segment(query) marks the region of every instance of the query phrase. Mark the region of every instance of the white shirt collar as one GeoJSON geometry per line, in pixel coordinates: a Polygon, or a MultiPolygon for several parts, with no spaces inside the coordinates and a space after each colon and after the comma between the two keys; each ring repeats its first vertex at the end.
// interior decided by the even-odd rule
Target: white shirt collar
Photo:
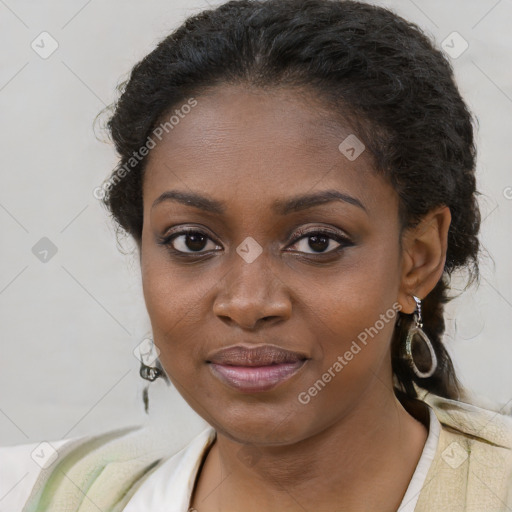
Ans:
{"type": "MultiPolygon", "coordinates": [[[[123,510],[123,512],[188,512],[190,505],[190,501],[196,477],[203,458],[206,451],[216,437],[216,433],[213,427],[209,427],[196,436],[187,446],[167,460],[144,481],[123,510]]],[[[400,506],[397,512],[413,512],[436,451],[441,426],[433,409],[428,405],[430,419],[428,436],[419,461],[400,506]]]]}
{"type": "Polygon", "coordinates": [[[425,404],[428,406],[430,422],[429,423],[429,433],[421,455],[408,487],[397,512],[414,512],[419,496],[425,482],[426,477],[431,465],[437,450],[441,426],[433,408],[429,404],[425,404]]]}
{"type": "Polygon", "coordinates": [[[193,438],[187,446],[167,460],[148,477],[137,490],[122,512],[187,512],[197,473],[205,452],[216,437],[216,433],[213,427],[209,427],[193,438]]]}

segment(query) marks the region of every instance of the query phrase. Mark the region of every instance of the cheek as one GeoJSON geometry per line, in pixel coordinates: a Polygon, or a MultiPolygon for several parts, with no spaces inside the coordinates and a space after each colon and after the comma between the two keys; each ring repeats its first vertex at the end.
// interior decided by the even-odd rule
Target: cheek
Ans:
{"type": "Polygon", "coordinates": [[[387,297],[377,289],[369,288],[361,301],[361,296],[354,297],[348,293],[343,297],[322,305],[316,304],[316,309],[322,316],[324,326],[323,335],[317,341],[321,347],[321,356],[315,369],[315,373],[319,379],[322,374],[330,369],[339,376],[336,380],[341,381],[348,380],[342,385],[356,388],[361,386],[361,381],[368,378],[378,371],[387,353],[397,317],[396,305],[391,295],[387,297]]]}
{"type": "Polygon", "coordinates": [[[212,288],[216,281],[208,279],[206,274],[199,278],[196,271],[191,268],[178,268],[160,254],[151,254],[148,250],[141,266],[143,292],[155,343],[160,351],[159,357],[169,376],[182,382],[189,380],[196,374],[204,359],[203,347],[208,345],[207,333],[200,331],[208,313],[207,306],[212,288]]]}
{"type": "Polygon", "coordinates": [[[323,425],[336,421],[343,412],[351,410],[361,399],[362,395],[369,387],[387,385],[391,376],[391,366],[388,362],[390,341],[393,334],[397,311],[392,300],[384,300],[377,290],[370,287],[365,300],[357,301],[358,307],[354,304],[355,301],[348,296],[330,304],[328,310],[324,310],[325,327],[322,336],[316,340],[321,349],[321,357],[313,362],[307,376],[301,383],[296,399],[301,404],[300,412],[313,430],[323,425]]]}
{"type": "Polygon", "coordinates": [[[396,302],[399,288],[399,275],[397,261],[398,252],[393,253],[392,248],[376,245],[371,249],[366,247],[357,260],[357,264],[339,273],[327,283],[323,294],[310,295],[306,310],[314,313],[314,321],[323,326],[322,335],[318,340],[321,356],[313,371],[317,379],[321,379],[325,372],[331,372],[325,378],[331,391],[325,394],[325,399],[333,393],[342,399],[353,392],[357,393],[374,374],[385,371],[386,366],[382,364],[388,352],[400,305],[396,302]]]}
{"type": "Polygon", "coordinates": [[[202,299],[208,291],[211,286],[205,275],[198,279],[197,272],[190,268],[179,267],[170,263],[169,258],[165,256],[164,251],[150,249],[144,256],[141,267],[143,294],[150,319],[156,329],[171,329],[174,325],[178,330],[181,322],[188,322],[192,319],[197,319],[202,299]]]}
{"type": "Polygon", "coordinates": [[[392,248],[383,243],[374,243],[370,246],[364,247],[352,256],[346,266],[333,273],[328,280],[324,280],[322,285],[323,293],[311,294],[311,286],[308,294],[304,293],[302,297],[311,297],[307,309],[312,312],[326,325],[331,328],[333,335],[337,333],[343,338],[354,337],[366,328],[371,326],[394,305],[398,295],[400,280],[398,260],[398,252],[393,252],[392,248]]]}

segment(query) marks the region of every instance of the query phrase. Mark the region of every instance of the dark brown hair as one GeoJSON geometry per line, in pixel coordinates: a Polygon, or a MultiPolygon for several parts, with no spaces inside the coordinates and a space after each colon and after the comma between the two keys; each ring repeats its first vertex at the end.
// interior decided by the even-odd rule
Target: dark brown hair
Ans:
{"type": "MultiPolygon", "coordinates": [[[[452,215],[444,275],[423,302],[424,330],[432,341],[438,360],[437,371],[430,378],[418,378],[400,355],[400,348],[413,317],[400,313],[392,343],[392,363],[397,387],[411,397],[417,397],[413,384],[445,397],[460,398],[462,388],[456,377],[452,362],[442,340],[444,329],[443,306],[447,302],[450,277],[455,269],[465,269],[468,273],[468,284],[478,278],[478,264],[480,215],[475,180],[475,148],[471,115],[457,88],[450,62],[419,27],[385,8],[349,0],[234,0],[191,17],[158,44],[155,49],[134,66],[128,79],[119,86],[120,95],[106,126],[120,156],[119,164],[111,175],[104,202],[119,225],[140,244],[142,229],[142,183],[145,157],[119,176],[135,153],[144,145],[155,128],[175,107],[209,88],[230,84],[245,84],[255,87],[292,87],[314,91],[336,117],[348,124],[363,142],[373,158],[376,172],[383,174],[395,188],[400,200],[399,214],[402,230],[416,225],[423,216],[437,206],[448,205],[452,215]]],[[[429,355],[416,352],[418,366],[429,366],[429,355]]]]}

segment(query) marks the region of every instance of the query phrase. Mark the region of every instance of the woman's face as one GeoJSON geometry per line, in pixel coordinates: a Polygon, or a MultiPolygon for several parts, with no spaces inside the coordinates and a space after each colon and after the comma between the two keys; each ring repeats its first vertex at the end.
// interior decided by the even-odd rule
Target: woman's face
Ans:
{"type": "Polygon", "coordinates": [[[141,249],[141,266],[145,299],[161,361],[172,382],[194,410],[221,433],[236,441],[260,444],[286,444],[306,439],[343,419],[355,407],[389,395],[392,388],[390,345],[398,304],[401,269],[397,194],[390,185],[373,172],[369,153],[355,144],[349,129],[322,115],[316,103],[291,91],[256,92],[233,86],[224,86],[196,98],[197,105],[165,134],[149,154],[143,186],[144,216],[141,249]],[[329,200],[297,199],[303,196],[320,195],[334,191],[329,200]],[[258,354],[243,350],[271,344],[258,354]],[[235,346],[240,348],[220,354],[221,349],[235,346]],[[187,204],[188,194],[196,199],[187,204]]]}

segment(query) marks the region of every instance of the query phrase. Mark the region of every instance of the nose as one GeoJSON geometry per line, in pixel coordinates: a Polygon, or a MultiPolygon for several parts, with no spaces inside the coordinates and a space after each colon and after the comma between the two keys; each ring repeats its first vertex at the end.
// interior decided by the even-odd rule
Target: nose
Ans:
{"type": "Polygon", "coordinates": [[[213,304],[214,314],[226,323],[237,325],[245,330],[256,330],[260,324],[272,324],[281,322],[289,318],[291,314],[291,302],[286,285],[269,266],[263,253],[256,259],[249,264],[236,254],[233,265],[220,284],[220,290],[213,304]]]}

